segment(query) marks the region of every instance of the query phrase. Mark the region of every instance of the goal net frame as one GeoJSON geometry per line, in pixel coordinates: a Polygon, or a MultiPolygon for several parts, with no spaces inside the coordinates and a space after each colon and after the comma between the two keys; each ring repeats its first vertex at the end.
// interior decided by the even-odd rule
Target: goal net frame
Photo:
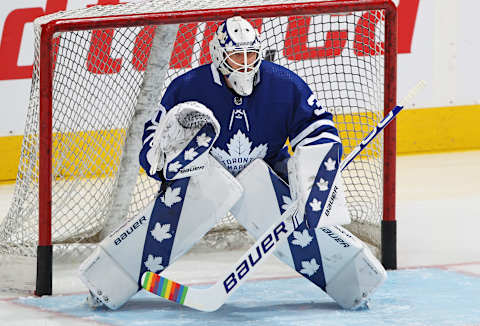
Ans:
{"type": "MultiPolygon", "coordinates": [[[[38,178],[39,190],[38,196],[39,206],[36,289],[36,295],[48,295],[52,293],[52,180],[52,123],[53,67],[55,63],[54,52],[54,40],[58,33],[74,31],[151,25],[164,25],[196,22],[219,21],[237,15],[247,18],[255,18],[298,15],[309,15],[368,10],[381,10],[385,11],[384,84],[384,114],[388,113],[396,104],[396,64],[397,42],[397,9],[391,0],[353,0],[331,1],[326,0],[300,3],[283,3],[252,6],[195,10],[189,11],[147,12],[124,15],[55,19],[41,24],[39,70],[40,74],[39,123],[39,174],[38,178]]],[[[396,125],[394,120],[384,131],[383,142],[383,217],[381,223],[381,260],[386,269],[396,269],[396,239],[395,194],[396,136],[396,125]]]]}

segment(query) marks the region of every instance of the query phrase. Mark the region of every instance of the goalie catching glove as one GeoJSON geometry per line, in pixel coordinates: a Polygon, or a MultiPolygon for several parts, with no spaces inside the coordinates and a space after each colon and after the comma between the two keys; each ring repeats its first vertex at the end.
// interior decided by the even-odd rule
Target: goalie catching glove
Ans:
{"type": "Polygon", "coordinates": [[[210,110],[201,103],[193,101],[176,104],[172,109],[165,113],[165,109],[161,107],[156,119],[147,122],[146,130],[151,133],[144,135],[143,146],[140,156],[142,165],[149,175],[161,179],[157,176],[158,172],[163,173],[164,179],[171,180],[193,176],[206,170],[208,163],[208,152],[220,133],[220,125],[210,110]]]}

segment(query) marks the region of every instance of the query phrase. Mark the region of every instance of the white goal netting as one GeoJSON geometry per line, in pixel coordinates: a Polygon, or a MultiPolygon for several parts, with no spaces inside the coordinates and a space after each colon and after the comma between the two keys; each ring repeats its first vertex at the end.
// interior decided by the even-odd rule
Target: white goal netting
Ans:
{"type": "MultiPolygon", "coordinates": [[[[173,28],[173,33],[163,35],[165,44],[160,46],[164,55],[160,61],[162,74],[158,76],[155,101],[159,100],[162,90],[172,79],[197,66],[211,62],[208,45],[219,22],[213,19],[201,22],[191,21],[172,26],[140,25],[98,29],[93,18],[91,28],[57,33],[52,41],[53,71],[53,86],[52,197],[52,240],[56,257],[81,257],[117,223],[136,214],[153,199],[158,189],[157,181],[146,177],[138,166],[138,140],[146,118],[153,114],[152,108],[142,104],[142,95],[148,60],[155,35],[173,28]]],[[[249,19],[261,33],[267,59],[293,70],[305,80],[316,94],[321,105],[333,113],[347,155],[384,116],[384,63],[385,13],[380,9],[299,16],[295,15],[263,17],[249,19]]],[[[0,255],[34,256],[38,240],[39,118],[40,76],[40,42],[41,24],[57,19],[91,17],[122,16],[156,12],[165,12],[302,2],[298,1],[178,1],[151,1],[115,6],[104,6],[58,13],[38,19],[35,24],[35,59],[30,100],[14,197],[9,212],[0,225],[0,255]]],[[[383,155],[383,139],[380,135],[343,173],[349,211],[354,221],[350,228],[364,240],[378,247],[380,240],[380,223],[382,215],[383,155]]],[[[219,222],[215,230],[206,237],[204,243],[214,247],[229,247],[242,231],[229,215],[219,222]]]]}

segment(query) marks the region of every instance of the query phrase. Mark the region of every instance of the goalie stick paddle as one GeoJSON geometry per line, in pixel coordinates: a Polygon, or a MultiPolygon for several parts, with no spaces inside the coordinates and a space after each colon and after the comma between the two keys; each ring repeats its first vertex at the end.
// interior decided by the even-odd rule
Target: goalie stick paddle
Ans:
{"type": "Polygon", "coordinates": [[[295,200],[282,215],[279,221],[271,226],[239,260],[235,265],[230,268],[224,277],[212,286],[207,288],[193,288],[173,281],[169,279],[151,272],[145,272],[142,277],[141,283],[143,288],[150,292],[167,299],[195,309],[208,312],[217,310],[226,300],[247,278],[253,271],[267,256],[273,252],[277,244],[287,237],[294,231],[295,227],[292,223],[287,223],[295,214],[297,210],[295,200]]]}
{"type": "MultiPolygon", "coordinates": [[[[274,251],[276,247],[294,231],[298,222],[296,222],[297,202],[295,199],[281,216],[280,220],[272,225],[254,244],[227,272],[223,277],[212,286],[205,288],[194,288],[181,284],[159,275],[151,272],[146,272],[142,275],[141,284],[144,289],[152,293],[174,302],[202,311],[209,312],[217,310],[249,276],[274,251]],[[254,257],[258,257],[255,262],[254,257]]],[[[340,164],[339,170],[343,171],[364,148],[393,120],[404,107],[399,105],[394,108],[360,143],[340,164]]],[[[421,81],[410,91],[406,98],[401,101],[402,104],[407,104],[415,95],[418,91],[424,87],[425,82],[421,81]]]]}

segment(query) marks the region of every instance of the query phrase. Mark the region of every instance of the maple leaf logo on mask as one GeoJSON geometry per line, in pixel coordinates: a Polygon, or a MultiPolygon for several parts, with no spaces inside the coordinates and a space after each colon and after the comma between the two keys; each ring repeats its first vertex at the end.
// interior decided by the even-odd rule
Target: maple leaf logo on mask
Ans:
{"type": "Polygon", "coordinates": [[[219,30],[217,33],[218,38],[221,44],[225,44],[226,39],[227,37],[227,33],[219,30]]]}
{"type": "Polygon", "coordinates": [[[212,148],[210,153],[219,161],[220,161],[225,168],[234,175],[237,175],[246,166],[252,161],[257,158],[265,158],[268,148],[267,144],[262,144],[252,149],[252,143],[246,135],[239,131],[232,137],[227,145],[226,144],[228,152],[217,147],[212,148]]]}

